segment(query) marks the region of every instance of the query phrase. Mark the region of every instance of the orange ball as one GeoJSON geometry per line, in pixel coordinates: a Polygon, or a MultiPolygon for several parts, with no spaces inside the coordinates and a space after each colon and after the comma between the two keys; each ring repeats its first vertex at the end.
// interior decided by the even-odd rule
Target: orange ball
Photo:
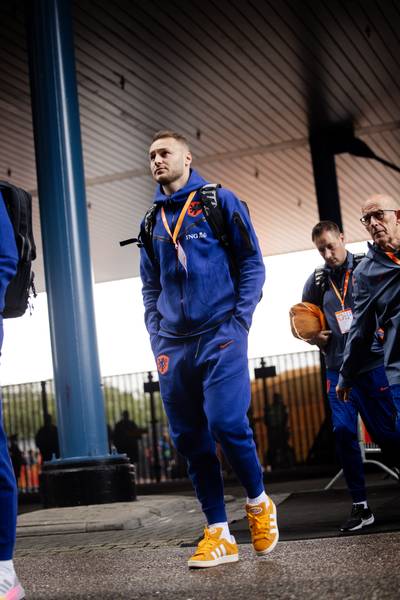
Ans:
{"type": "Polygon", "coordinates": [[[324,314],[318,306],[314,304],[306,302],[301,302],[292,306],[289,311],[292,334],[297,338],[307,342],[321,331],[327,329],[326,320],[324,314]]]}

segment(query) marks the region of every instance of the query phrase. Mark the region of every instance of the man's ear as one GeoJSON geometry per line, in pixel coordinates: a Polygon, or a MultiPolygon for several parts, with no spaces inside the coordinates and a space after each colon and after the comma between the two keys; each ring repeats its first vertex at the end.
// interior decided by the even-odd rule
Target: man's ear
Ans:
{"type": "Polygon", "coordinates": [[[185,166],[189,166],[191,164],[192,160],[192,156],[190,151],[188,151],[185,156],[185,166]]]}
{"type": "Polygon", "coordinates": [[[345,242],[345,238],[343,233],[341,233],[339,234],[339,238],[344,244],[345,242]]]}

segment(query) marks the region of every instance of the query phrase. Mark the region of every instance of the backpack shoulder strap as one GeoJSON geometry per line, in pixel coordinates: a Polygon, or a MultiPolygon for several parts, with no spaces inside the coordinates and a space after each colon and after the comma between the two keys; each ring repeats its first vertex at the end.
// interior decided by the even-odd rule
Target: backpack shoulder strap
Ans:
{"type": "MultiPolygon", "coordinates": [[[[218,189],[222,186],[219,184],[207,184],[199,190],[199,199],[203,212],[204,216],[208,223],[214,235],[227,252],[231,273],[235,281],[239,282],[240,270],[235,254],[232,250],[224,215],[222,211],[218,197],[218,189]]],[[[245,206],[248,211],[247,204],[245,206]]]]}
{"type": "MultiPolygon", "coordinates": [[[[328,288],[327,276],[323,266],[315,268],[314,275],[314,282],[318,290],[320,297],[320,305],[322,306],[323,297],[328,288]]],[[[353,265],[352,269],[354,270],[362,260],[365,256],[365,253],[358,253],[353,255],[353,265]]]]}
{"type": "Polygon", "coordinates": [[[144,217],[139,235],[138,242],[138,247],[144,247],[151,261],[155,260],[153,245],[153,233],[156,216],[159,207],[159,203],[153,203],[153,205],[149,208],[144,217]]]}
{"type": "Polygon", "coordinates": [[[219,203],[217,190],[221,187],[220,184],[212,184],[205,184],[199,191],[199,200],[205,217],[215,236],[223,246],[228,247],[229,243],[224,217],[219,203]]]}
{"type": "Polygon", "coordinates": [[[159,206],[157,203],[153,203],[153,204],[147,211],[144,216],[142,229],[146,235],[150,238],[152,238],[155,220],[156,214],[159,206]]]}
{"type": "Polygon", "coordinates": [[[150,260],[154,261],[155,259],[154,251],[152,242],[153,236],[153,232],[156,216],[159,206],[157,203],[153,203],[153,205],[149,208],[145,214],[140,230],[139,234],[137,238],[132,238],[124,240],[119,242],[120,246],[124,246],[129,244],[134,243],[140,248],[144,247],[150,259],[150,260]]]}
{"type": "Polygon", "coordinates": [[[328,288],[328,283],[326,273],[324,267],[320,266],[314,270],[314,283],[317,288],[319,295],[319,304],[322,308],[323,297],[328,288]]]}

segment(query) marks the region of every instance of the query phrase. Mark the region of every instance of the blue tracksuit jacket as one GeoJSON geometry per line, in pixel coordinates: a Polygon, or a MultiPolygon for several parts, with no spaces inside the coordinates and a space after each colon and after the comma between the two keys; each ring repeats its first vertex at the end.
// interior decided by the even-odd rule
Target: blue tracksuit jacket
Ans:
{"type": "MultiPolygon", "coordinates": [[[[343,359],[344,351],[348,334],[341,334],[334,312],[342,310],[341,304],[330,284],[325,293],[321,304],[321,293],[315,283],[314,271],[307,280],[303,290],[302,301],[306,302],[310,302],[319,306],[323,311],[327,321],[328,329],[332,331],[330,340],[325,350],[325,358],[327,369],[338,371],[340,369],[343,359]]],[[[358,366],[357,373],[366,372],[381,365],[383,361],[383,351],[381,343],[372,335],[368,344],[364,349],[364,359],[358,366]]],[[[337,288],[342,291],[345,275],[347,270],[353,271],[353,255],[347,251],[347,258],[344,264],[340,268],[332,270],[326,263],[324,269],[327,278],[331,277],[337,288]]],[[[344,304],[345,308],[350,308],[354,311],[353,283],[351,275],[344,304]]],[[[373,334],[377,328],[376,323],[373,334]]]]}
{"type": "MultiPolygon", "coordinates": [[[[178,259],[176,250],[162,222],[161,210],[157,211],[153,235],[153,244],[156,261],[152,262],[142,248],[140,269],[143,286],[146,325],[152,339],[157,334],[166,337],[185,337],[200,334],[216,327],[232,314],[248,330],[251,324],[253,312],[259,300],[265,277],[265,269],[257,238],[247,212],[245,208],[232,192],[221,187],[217,193],[225,219],[233,253],[235,254],[240,273],[237,282],[231,271],[227,252],[214,236],[195,197],[183,221],[178,240],[187,258],[187,272],[178,259]]],[[[163,206],[169,226],[172,232],[189,193],[200,188],[207,183],[196,171],[192,170],[187,185],[170,196],[166,196],[159,185],[155,197],[155,202],[163,206]]]]}
{"type": "Polygon", "coordinates": [[[355,302],[353,323],[349,333],[339,380],[340,387],[351,387],[355,376],[366,359],[367,350],[374,336],[376,316],[380,327],[384,330],[384,359],[387,378],[391,386],[400,384],[400,266],[394,262],[377,245],[369,245],[369,250],[367,256],[357,268],[354,273],[355,284],[354,289],[355,302]]]}

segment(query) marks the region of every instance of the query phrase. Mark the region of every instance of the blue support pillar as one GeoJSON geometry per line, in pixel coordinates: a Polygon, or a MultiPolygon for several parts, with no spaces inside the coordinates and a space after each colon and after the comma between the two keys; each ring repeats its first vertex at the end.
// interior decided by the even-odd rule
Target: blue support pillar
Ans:
{"type": "MultiPolygon", "coordinates": [[[[126,461],[125,457],[109,455],[96,335],[86,201],[72,27],[71,4],[69,0],[31,0],[27,4],[27,31],[37,172],[46,282],[49,310],[61,459],[47,464],[50,475],[56,471],[57,486],[66,496],[72,481],[60,486],[60,472],[68,479],[77,466],[86,482],[83,486],[75,479],[73,485],[79,488],[70,504],[93,503],[87,501],[87,474],[96,470],[96,465],[107,470],[126,461]]],[[[101,489],[94,493],[93,501],[103,501],[101,489]]],[[[46,503],[52,505],[65,504],[63,498],[46,503]]],[[[57,492],[51,483],[50,495],[57,492]]]]}

